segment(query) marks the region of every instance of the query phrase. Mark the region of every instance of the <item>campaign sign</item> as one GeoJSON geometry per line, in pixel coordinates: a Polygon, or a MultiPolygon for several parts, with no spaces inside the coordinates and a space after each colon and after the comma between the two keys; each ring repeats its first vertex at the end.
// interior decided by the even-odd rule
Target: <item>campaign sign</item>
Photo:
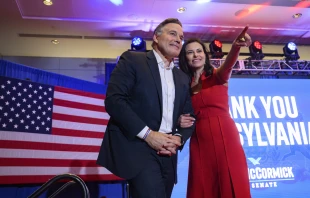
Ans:
{"type": "MultiPolygon", "coordinates": [[[[246,154],[252,198],[295,198],[308,197],[310,193],[310,79],[244,79],[232,78],[229,82],[229,97],[230,115],[234,120],[238,129],[241,143],[246,154]]],[[[189,152],[189,140],[185,146],[182,152],[179,153],[178,166],[178,184],[174,187],[172,198],[186,198],[189,152]]]]}

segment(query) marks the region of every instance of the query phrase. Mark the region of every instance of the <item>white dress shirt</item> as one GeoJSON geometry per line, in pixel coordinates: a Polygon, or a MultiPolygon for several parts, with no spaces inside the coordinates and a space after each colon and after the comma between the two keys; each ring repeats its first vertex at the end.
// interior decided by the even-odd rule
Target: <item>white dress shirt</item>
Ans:
{"type": "MultiPolygon", "coordinates": [[[[166,65],[158,53],[154,50],[153,51],[157,61],[161,80],[162,90],[162,96],[163,108],[162,113],[163,111],[159,132],[165,133],[169,133],[172,132],[173,122],[173,112],[174,108],[175,92],[175,88],[172,70],[174,67],[174,63],[172,62],[168,65],[166,65]]],[[[150,127],[146,126],[142,129],[142,130],[137,136],[142,139],[150,127]]]]}

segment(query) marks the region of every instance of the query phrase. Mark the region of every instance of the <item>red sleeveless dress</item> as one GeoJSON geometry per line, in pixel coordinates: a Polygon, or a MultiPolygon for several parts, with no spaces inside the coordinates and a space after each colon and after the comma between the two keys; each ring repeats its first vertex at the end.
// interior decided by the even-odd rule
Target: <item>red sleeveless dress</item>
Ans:
{"type": "Polygon", "coordinates": [[[250,198],[250,187],[246,159],[240,140],[238,131],[234,122],[229,113],[228,94],[228,87],[223,85],[228,79],[223,81],[217,72],[217,69],[214,69],[213,75],[208,77],[204,74],[201,76],[202,88],[199,93],[192,95],[192,103],[195,111],[196,119],[196,129],[190,140],[190,151],[189,170],[187,194],[187,198],[250,198]]]}

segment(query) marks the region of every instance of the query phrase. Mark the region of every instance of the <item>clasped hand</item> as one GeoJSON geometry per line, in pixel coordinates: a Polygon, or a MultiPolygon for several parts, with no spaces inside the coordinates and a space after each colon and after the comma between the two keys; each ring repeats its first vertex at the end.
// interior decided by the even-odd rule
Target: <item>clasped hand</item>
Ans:
{"type": "Polygon", "coordinates": [[[155,131],[151,131],[145,140],[151,148],[152,148],[157,151],[157,154],[162,155],[166,155],[171,156],[172,154],[176,154],[177,150],[178,147],[181,146],[181,138],[177,136],[173,136],[172,134],[168,134],[162,133],[155,131]]]}

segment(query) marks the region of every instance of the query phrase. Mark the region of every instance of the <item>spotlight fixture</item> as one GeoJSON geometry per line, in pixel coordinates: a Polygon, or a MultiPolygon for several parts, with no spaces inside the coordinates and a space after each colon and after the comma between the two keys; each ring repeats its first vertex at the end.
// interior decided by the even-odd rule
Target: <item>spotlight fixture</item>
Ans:
{"type": "Polygon", "coordinates": [[[211,58],[220,59],[222,59],[224,55],[222,51],[222,45],[221,41],[215,39],[215,40],[212,41],[209,45],[211,56],[211,58]]]}
{"type": "Polygon", "coordinates": [[[262,51],[262,45],[259,41],[255,41],[249,46],[250,56],[251,54],[251,59],[256,60],[262,60],[264,57],[265,56],[262,51]]]}
{"type": "Polygon", "coordinates": [[[292,16],[294,18],[300,18],[302,15],[302,13],[297,13],[292,16]]]}
{"type": "Polygon", "coordinates": [[[132,39],[131,50],[134,51],[146,51],[146,42],[140,37],[135,37],[132,39]]]}
{"type": "Polygon", "coordinates": [[[52,43],[56,45],[59,44],[59,41],[55,39],[50,41],[52,42],[52,43]]]}
{"type": "Polygon", "coordinates": [[[195,1],[199,4],[207,3],[211,1],[212,0],[197,0],[195,1]]]}
{"type": "Polygon", "coordinates": [[[43,0],[43,4],[46,4],[44,5],[49,6],[53,5],[53,4],[52,0],[43,0]]]}
{"type": "Polygon", "coordinates": [[[186,11],[186,7],[181,7],[177,9],[177,12],[182,13],[186,11]]]}
{"type": "Polygon", "coordinates": [[[283,51],[285,58],[286,61],[298,60],[300,57],[298,53],[297,46],[295,43],[291,42],[287,43],[283,48],[283,51]]]}

